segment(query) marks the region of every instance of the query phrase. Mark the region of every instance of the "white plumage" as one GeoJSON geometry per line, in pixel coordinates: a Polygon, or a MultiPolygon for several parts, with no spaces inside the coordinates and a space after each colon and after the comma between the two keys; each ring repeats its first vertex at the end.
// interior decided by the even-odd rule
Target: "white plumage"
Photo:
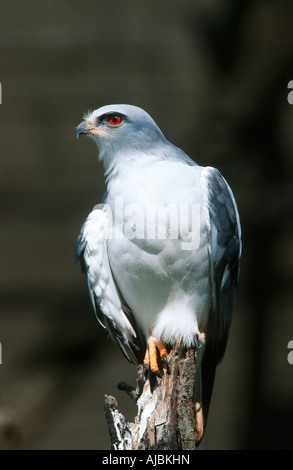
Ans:
{"type": "Polygon", "coordinates": [[[92,211],[81,230],[77,245],[76,256],[81,262],[87,276],[89,290],[96,313],[102,325],[107,328],[130,361],[142,360],[148,336],[152,335],[170,345],[174,344],[179,337],[186,347],[206,343],[202,368],[208,365],[207,383],[212,386],[215,367],[223,355],[228,337],[238,276],[241,248],[239,216],[232,191],[217,169],[199,166],[182,151],[167,141],[151,117],[139,107],[124,105],[112,105],[103,107],[87,115],[84,120],[77,128],[77,134],[89,134],[98,145],[99,159],[103,161],[107,185],[107,191],[101,204],[92,211]]]}

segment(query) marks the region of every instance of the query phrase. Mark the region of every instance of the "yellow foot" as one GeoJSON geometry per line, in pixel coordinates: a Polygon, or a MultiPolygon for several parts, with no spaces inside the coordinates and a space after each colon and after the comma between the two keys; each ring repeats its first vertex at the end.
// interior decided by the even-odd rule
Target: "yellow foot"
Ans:
{"type": "Polygon", "coordinates": [[[167,366],[167,373],[169,370],[167,359],[168,355],[166,347],[164,343],[160,340],[154,336],[150,335],[147,341],[147,347],[144,359],[144,365],[149,366],[151,371],[155,373],[159,373],[159,368],[157,358],[157,349],[160,356],[167,366]]]}

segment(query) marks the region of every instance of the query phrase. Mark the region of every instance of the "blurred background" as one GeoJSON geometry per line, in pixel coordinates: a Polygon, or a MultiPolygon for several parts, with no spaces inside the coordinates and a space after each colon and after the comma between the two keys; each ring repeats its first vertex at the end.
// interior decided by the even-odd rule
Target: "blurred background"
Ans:
{"type": "Polygon", "coordinates": [[[292,179],[293,171],[293,106],[288,103],[288,82],[293,79],[293,1],[181,0],[104,2],[97,0],[34,1],[2,0],[0,19],[0,81],[2,85],[2,103],[0,107],[0,190],[1,196],[0,341],[1,345],[0,386],[0,449],[110,449],[110,441],[103,410],[104,393],[114,394],[127,420],[133,420],[137,409],[126,394],[116,389],[120,380],[135,385],[136,368],[127,362],[96,321],[90,302],[85,279],[74,260],[75,243],[82,223],[105,190],[102,166],[97,161],[96,145],[86,139],[75,140],[75,128],[88,110],[112,103],[126,103],[141,106],[149,112],[167,137],[200,164],[217,167],[229,182],[237,200],[243,228],[243,253],[237,301],[226,355],[218,370],[204,446],[208,449],[292,449],[293,397],[293,366],[288,363],[288,342],[293,339],[293,269],[292,179]]]}

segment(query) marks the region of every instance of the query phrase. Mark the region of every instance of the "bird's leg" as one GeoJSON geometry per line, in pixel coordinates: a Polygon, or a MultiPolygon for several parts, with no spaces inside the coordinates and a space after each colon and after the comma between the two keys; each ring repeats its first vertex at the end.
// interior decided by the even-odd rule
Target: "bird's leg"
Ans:
{"type": "Polygon", "coordinates": [[[160,340],[152,335],[150,335],[147,340],[147,347],[144,359],[144,365],[149,366],[151,372],[158,374],[159,372],[159,368],[157,358],[157,349],[161,358],[165,363],[167,367],[167,371],[169,374],[169,368],[167,359],[168,355],[166,347],[164,343],[160,340]]]}

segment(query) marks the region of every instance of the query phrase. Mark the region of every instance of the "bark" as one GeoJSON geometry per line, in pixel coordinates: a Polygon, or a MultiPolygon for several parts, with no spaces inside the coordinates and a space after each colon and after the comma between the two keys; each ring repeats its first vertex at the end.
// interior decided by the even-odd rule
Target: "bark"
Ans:
{"type": "Polygon", "coordinates": [[[118,387],[126,391],[137,403],[138,411],[133,423],[127,423],[123,415],[119,412],[117,401],[114,397],[105,395],[105,411],[109,429],[112,449],[121,450],[196,450],[196,444],[194,435],[195,427],[195,394],[196,362],[197,354],[196,349],[184,349],[178,344],[171,350],[168,358],[169,366],[169,372],[164,365],[161,378],[150,374],[146,379],[142,365],[138,367],[137,389],[121,382],[118,387]]]}

